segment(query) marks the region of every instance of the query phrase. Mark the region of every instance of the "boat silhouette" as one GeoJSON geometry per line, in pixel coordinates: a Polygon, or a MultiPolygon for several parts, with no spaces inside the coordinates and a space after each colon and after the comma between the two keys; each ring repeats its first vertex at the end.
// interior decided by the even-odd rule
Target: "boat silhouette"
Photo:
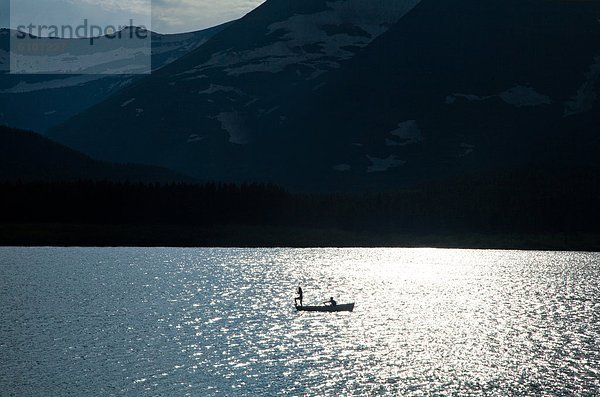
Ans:
{"type": "Polygon", "coordinates": [[[347,311],[352,312],[354,308],[355,303],[349,303],[345,304],[330,305],[312,306],[303,306],[295,305],[297,311],[321,312],[338,312],[347,311]]]}

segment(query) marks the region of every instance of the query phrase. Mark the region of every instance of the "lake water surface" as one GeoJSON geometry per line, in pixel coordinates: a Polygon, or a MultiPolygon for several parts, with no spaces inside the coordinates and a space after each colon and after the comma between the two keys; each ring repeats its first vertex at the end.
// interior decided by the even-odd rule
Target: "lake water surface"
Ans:
{"type": "Polygon", "coordinates": [[[278,395],[339,396],[397,395],[408,396],[471,396],[481,395],[600,396],[600,253],[571,253],[418,249],[114,249],[0,248],[0,395],[121,395],[274,396],[278,395]],[[296,313],[292,305],[297,285],[304,286],[305,304],[318,303],[334,296],[338,302],[357,302],[354,313],[296,313]]]}

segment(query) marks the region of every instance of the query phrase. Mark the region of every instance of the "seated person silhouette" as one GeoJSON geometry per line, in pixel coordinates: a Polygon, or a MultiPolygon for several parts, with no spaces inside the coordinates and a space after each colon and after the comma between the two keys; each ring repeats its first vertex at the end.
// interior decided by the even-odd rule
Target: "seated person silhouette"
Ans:
{"type": "Polygon", "coordinates": [[[323,302],[324,304],[332,306],[336,306],[337,304],[337,303],[332,296],[331,298],[330,296],[330,300],[323,302]]]}

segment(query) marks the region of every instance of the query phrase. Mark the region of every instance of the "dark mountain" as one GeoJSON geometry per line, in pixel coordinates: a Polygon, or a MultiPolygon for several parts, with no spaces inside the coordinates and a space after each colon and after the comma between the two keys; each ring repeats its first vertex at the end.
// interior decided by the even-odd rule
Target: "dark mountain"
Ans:
{"type": "MultiPolygon", "coordinates": [[[[82,58],[94,56],[95,70],[85,70],[85,74],[9,74],[10,60],[9,52],[11,36],[15,36],[18,32],[0,28],[0,123],[19,128],[32,129],[43,133],[49,128],[64,121],[85,109],[102,101],[143,76],[131,74],[108,74],[106,71],[120,69],[127,66],[115,61],[114,54],[110,53],[103,59],[101,55],[104,38],[96,39],[94,46],[90,46],[88,39],[57,39],[39,38],[35,40],[35,45],[41,48],[69,48],[69,54],[76,54],[82,58]]],[[[151,32],[152,54],[151,61],[153,70],[161,68],[202,45],[212,36],[228,25],[226,24],[213,28],[190,33],[166,35],[151,32]]],[[[54,65],[49,57],[47,64],[54,65]]],[[[127,28],[122,34],[127,38],[127,28]]],[[[128,62],[131,66],[135,66],[135,62],[128,62]]],[[[113,48],[105,48],[106,52],[113,48]]]]}
{"type": "Polygon", "coordinates": [[[131,164],[114,164],[95,160],[87,156],[49,140],[35,133],[0,126],[0,182],[13,182],[17,181],[32,182],[79,181],[79,180],[98,181],[103,180],[119,182],[127,181],[149,183],[188,182],[193,182],[193,179],[160,167],[131,164]]]}
{"type": "Polygon", "coordinates": [[[262,121],[276,117],[276,129],[285,116],[277,111],[281,104],[293,100],[300,87],[314,87],[318,77],[338,68],[343,61],[351,58],[405,14],[417,2],[391,0],[374,2],[363,0],[328,2],[324,0],[296,1],[271,0],[215,36],[199,49],[94,108],[77,116],[67,124],[53,130],[50,136],[105,159],[150,159],[158,164],[167,164],[213,178],[230,181],[271,179],[269,174],[276,166],[265,154],[281,152],[271,140],[273,132],[261,127],[262,121]],[[268,142],[265,148],[261,142],[268,142]]]}
{"type": "Polygon", "coordinates": [[[406,181],[418,181],[477,170],[520,167],[535,164],[585,165],[597,162],[599,110],[595,101],[600,89],[598,78],[600,74],[600,5],[587,2],[519,1],[498,1],[484,2],[464,1],[423,1],[399,23],[325,81],[317,94],[292,103],[288,110],[288,134],[297,138],[296,142],[310,142],[303,150],[311,153],[310,162],[330,166],[330,180],[335,182],[338,171],[365,186],[392,185],[406,181]]]}
{"type": "Polygon", "coordinates": [[[297,1],[271,0],[215,36],[202,47],[53,130],[50,135],[68,145],[103,159],[161,164],[203,178],[237,181],[258,180],[273,181],[301,189],[393,188],[406,183],[484,168],[506,168],[560,162],[594,163],[599,113],[595,103],[600,71],[600,5],[594,2],[568,2],[535,0],[447,1],[437,0],[409,1],[323,0],[297,1]]]}

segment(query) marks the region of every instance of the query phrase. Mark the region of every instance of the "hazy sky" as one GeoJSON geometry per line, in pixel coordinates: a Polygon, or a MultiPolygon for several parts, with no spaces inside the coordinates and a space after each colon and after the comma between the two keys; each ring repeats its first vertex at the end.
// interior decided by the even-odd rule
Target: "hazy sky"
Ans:
{"type": "Polygon", "coordinates": [[[196,30],[217,25],[218,24],[242,17],[263,2],[265,0],[153,0],[153,29],[158,31],[171,33],[176,32],[196,30]]]}
{"type": "Polygon", "coordinates": [[[264,0],[11,0],[0,0],[0,25],[15,28],[19,25],[32,23],[38,25],[63,25],[67,24],[76,25],[81,24],[84,19],[88,19],[92,23],[102,26],[112,25],[116,26],[126,24],[130,18],[134,19],[136,25],[147,25],[151,22],[152,30],[163,33],[173,33],[197,30],[209,27],[241,17],[261,4],[264,0]],[[11,20],[7,20],[7,10],[9,3],[11,20]]]}

